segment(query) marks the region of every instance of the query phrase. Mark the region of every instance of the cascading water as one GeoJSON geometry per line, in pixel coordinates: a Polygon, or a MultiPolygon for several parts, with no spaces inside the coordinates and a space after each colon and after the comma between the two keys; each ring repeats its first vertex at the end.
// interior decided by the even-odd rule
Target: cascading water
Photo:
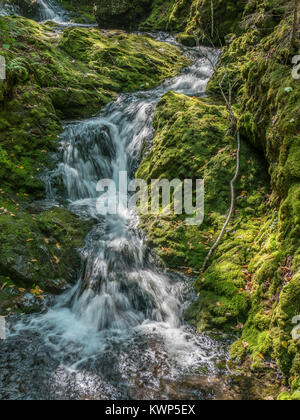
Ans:
{"type": "MultiPolygon", "coordinates": [[[[107,106],[98,117],[83,121],[67,124],[61,137],[60,164],[49,176],[49,196],[55,199],[55,185],[60,178],[64,184],[70,209],[82,217],[96,219],[97,223],[87,238],[82,254],[82,273],[76,286],[58,298],[55,304],[46,314],[29,316],[11,326],[9,337],[0,347],[0,377],[1,383],[0,398],[56,399],[87,398],[181,398],[182,394],[174,395],[174,385],[193,375],[210,377],[218,373],[214,362],[226,359],[226,345],[203,335],[199,335],[190,327],[184,324],[183,313],[192,296],[192,288],[188,280],[178,275],[167,275],[158,265],[138,227],[138,217],[125,208],[120,208],[118,214],[101,217],[96,212],[96,201],[99,195],[96,190],[97,181],[104,178],[113,179],[117,182],[120,171],[127,171],[132,177],[139,163],[142,148],[153,136],[152,118],[156,104],[165,93],[171,90],[189,95],[203,95],[212,70],[209,60],[203,56],[198,48],[192,51],[195,62],[180,75],[163,83],[159,88],[149,91],[123,95],[115,102],[107,106]]],[[[183,397],[190,398],[213,398],[198,387],[188,385],[183,397]]],[[[217,61],[218,51],[205,49],[211,60],[217,61]]]]}
{"type": "Polygon", "coordinates": [[[0,16],[5,16],[15,13],[14,6],[10,5],[10,4],[3,1],[4,2],[0,2],[0,16]]]}
{"type": "Polygon", "coordinates": [[[40,13],[40,20],[43,21],[48,20],[52,20],[58,22],[64,22],[66,18],[66,12],[61,9],[54,0],[36,0],[39,5],[40,13]]]}
{"type": "Polygon", "coordinates": [[[63,23],[68,21],[67,12],[62,9],[56,2],[55,0],[36,0],[31,2],[28,0],[28,4],[22,2],[18,0],[14,1],[4,1],[0,5],[0,15],[5,16],[14,14],[21,15],[41,21],[51,20],[59,23],[63,23]]]}

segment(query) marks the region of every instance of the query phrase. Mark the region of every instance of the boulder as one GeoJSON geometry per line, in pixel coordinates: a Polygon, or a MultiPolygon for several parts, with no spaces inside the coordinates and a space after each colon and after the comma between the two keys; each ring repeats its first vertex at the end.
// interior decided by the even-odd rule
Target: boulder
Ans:
{"type": "Polygon", "coordinates": [[[142,20],[147,17],[151,10],[152,0],[95,0],[95,13],[97,22],[100,28],[110,29],[108,28],[131,29],[135,29],[142,20]]]}
{"type": "Polygon", "coordinates": [[[10,281],[18,287],[29,289],[38,285],[43,291],[56,294],[64,290],[67,284],[77,282],[81,261],[79,250],[84,244],[85,238],[94,225],[94,221],[85,221],[63,208],[54,208],[38,213],[38,205],[33,214],[23,211],[12,217],[9,212],[0,214],[0,224],[1,237],[0,246],[0,285],[10,281]]]}
{"type": "Polygon", "coordinates": [[[39,2],[35,1],[27,0],[11,0],[11,1],[4,3],[4,5],[6,9],[10,14],[14,13],[15,14],[21,15],[30,19],[39,20],[40,18],[40,6],[39,2]]]}

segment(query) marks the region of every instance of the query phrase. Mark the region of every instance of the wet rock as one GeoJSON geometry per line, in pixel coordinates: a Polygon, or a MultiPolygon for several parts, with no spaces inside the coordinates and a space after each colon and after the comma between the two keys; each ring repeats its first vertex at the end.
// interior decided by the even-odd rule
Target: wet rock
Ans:
{"type": "Polygon", "coordinates": [[[191,35],[183,34],[179,34],[176,39],[177,39],[178,43],[179,42],[183,45],[189,47],[195,47],[197,43],[197,40],[195,36],[191,35]]]}
{"type": "Polygon", "coordinates": [[[30,0],[12,0],[8,2],[6,2],[6,6],[8,7],[10,11],[23,16],[30,19],[39,20],[40,16],[40,6],[39,2],[30,0]]]}
{"type": "Polygon", "coordinates": [[[150,7],[152,3],[152,0],[96,0],[95,3],[95,11],[96,19],[101,29],[102,28],[121,28],[130,29],[137,28],[138,24],[141,20],[147,16],[150,11],[150,7]]]}

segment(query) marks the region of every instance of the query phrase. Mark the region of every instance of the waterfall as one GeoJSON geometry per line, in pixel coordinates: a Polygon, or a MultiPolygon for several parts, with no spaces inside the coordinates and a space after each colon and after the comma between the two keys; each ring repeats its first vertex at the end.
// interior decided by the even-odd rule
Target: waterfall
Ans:
{"type": "MultiPolygon", "coordinates": [[[[176,293],[176,286],[172,285],[168,277],[159,271],[152,260],[151,255],[137,227],[138,221],[137,217],[122,207],[117,215],[108,215],[92,232],[83,251],[84,261],[84,272],[70,299],[72,303],[71,311],[90,326],[100,329],[109,328],[123,330],[128,327],[133,327],[148,321],[166,322],[171,328],[181,325],[180,299],[176,293]]],[[[133,176],[145,140],[151,138],[153,133],[152,118],[156,104],[165,93],[172,90],[190,95],[203,94],[212,71],[211,67],[207,59],[200,57],[195,64],[187,69],[179,76],[169,80],[153,91],[121,96],[118,100],[105,108],[99,117],[86,121],[67,125],[61,139],[62,161],[52,176],[61,177],[66,189],[71,209],[81,216],[97,217],[96,202],[98,195],[96,188],[97,182],[102,179],[113,179],[117,185],[119,173],[125,171],[133,176]]],[[[214,61],[217,56],[216,51],[209,50],[214,61]]]]}
{"type": "Polygon", "coordinates": [[[0,6],[0,16],[6,16],[15,14],[34,19],[40,21],[52,20],[58,23],[62,23],[68,21],[67,12],[62,9],[56,2],[55,0],[36,0],[32,3],[30,0],[22,1],[16,0],[12,2],[4,0],[0,6]]]}
{"type": "Polygon", "coordinates": [[[66,13],[60,8],[54,0],[36,0],[39,5],[40,11],[40,20],[42,21],[49,20],[53,20],[59,22],[63,22],[63,16],[64,18],[66,13]]]}
{"type": "MultiPolygon", "coordinates": [[[[88,236],[81,252],[82,262],[82,271],[76,285],[57,299],[55,304],[46,314],[30,316],[14,325],[5,346],[19,347],[20,340],[30,339],[34,346],[21,360],[26,360],[25,364],[13,365],[14,375],[20,375],[24,384],[26,398],[60,398],[81,397],[87,393],[95,398],[130,398],[132,386],[138,392],[136,374],[143,379],[143,387],[149,385],[154,396],[160,397],[160,381],[198,372],[205,368],[211,375],[215,374],[215,358],[225,357],[226,352],[222,346],[206,336],[198,334],[184,323],[183,314],[193,289],[186,279],[178,275],[167,275],[159,266],[138,226],[139,220],[136,214],[121,206],[117,215],[98,216],[95,204],[99,195],[95,186],[100,179],[107,178],[117,181],[120,170],[133,176],[138,166],[143,145],[153,138],[152,120],[156,104],[165,93],[171,90],[189,95],[203,95],[213,70],[210,61],[218,60],[218,52],[208,48],[204,51],[210,56],[210,60],[204,57],[200,49],[191,50],[195,62],[178,76],[166,81],[155,90],[121,95],[116,101],[110,104],[95,118],[67,124],[61,136],[59,156],[60,162],[55,170],[49,174],[51,199],[55,198],[56,192],[54,186],[58,179],[64,184],[69,207],[75,213],[82,217],[96,219],[97,223],[88,236]],[[30,365],[39,366],[37,379],[33,380],[30,365]]],[[[22,351],[27,352],[27,345],[21,345],[22,351]]],[[[10,396],[17,392],[12,388],[10,396]]],[[[11,389],[6,382],[5,389],[11,389]]]]}

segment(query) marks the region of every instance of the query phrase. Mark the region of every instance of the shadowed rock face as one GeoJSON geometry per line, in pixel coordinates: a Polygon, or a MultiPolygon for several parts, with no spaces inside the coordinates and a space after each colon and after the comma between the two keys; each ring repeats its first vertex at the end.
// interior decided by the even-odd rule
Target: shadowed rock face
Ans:
{"type": "Polygon", "coordinates": [[[9,15],[15,14],[31,19],[38,21],[54,20],[59,21],[63,21],[67,17],[67,13],[61,9],[56,0],[5,0],[3,3],[3,8],[1,3],[0,10],[1,8],[0,14],[9,15]]]}
{"type": "Polygon", "coordinates": [[[150,7],[152,3],[152,0],[95,0],[95,12],[96,18],[98,23],[101,28],[118,28],[131,29],[136,28],[141,20],[147,16],[150,11],[150,7]]]}
{"type": "Polygon", "coordinates": [[[25,17],[32,19],[38,20],[40,16],[40,4],[36,1],[34,2],[30,0],[13,0],[9,2],[5,1],[3,5],[8,12],[19,14],[25,17]]]}

